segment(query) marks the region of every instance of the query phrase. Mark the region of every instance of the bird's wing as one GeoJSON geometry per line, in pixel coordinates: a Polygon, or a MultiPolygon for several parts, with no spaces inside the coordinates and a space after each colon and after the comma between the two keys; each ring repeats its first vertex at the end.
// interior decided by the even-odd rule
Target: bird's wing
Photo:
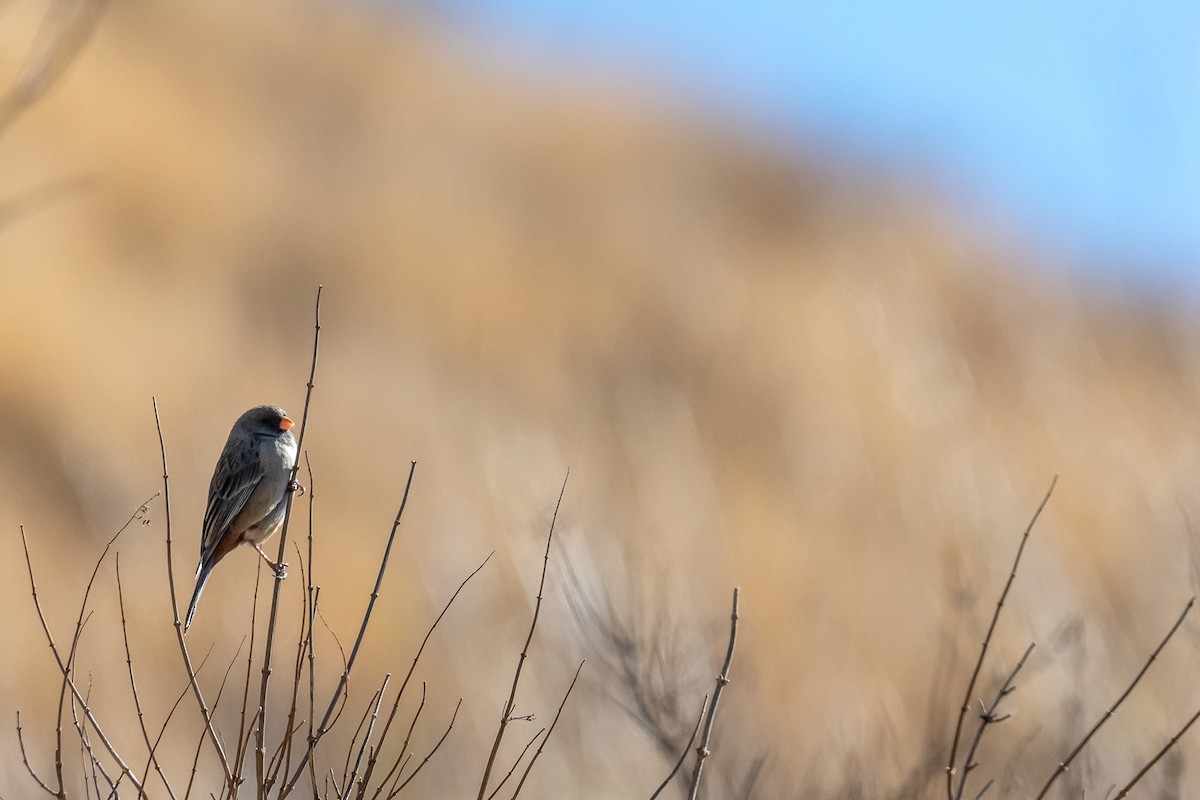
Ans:
{"type": "Polygon", "coordinates": [[[257,447],[247,446],[246,442],[229,442],[217,463],[210,485],[208,501],[203,523],[203,534],[201,542],[201,564],[209,558],[225,532],[243,508],[263,476],[257,447]]]}

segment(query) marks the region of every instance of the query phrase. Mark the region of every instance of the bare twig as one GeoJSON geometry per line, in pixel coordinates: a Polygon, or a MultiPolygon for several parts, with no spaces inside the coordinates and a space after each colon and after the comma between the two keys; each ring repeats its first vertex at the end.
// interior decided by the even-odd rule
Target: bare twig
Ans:
{"type": "Polygon", "coordinates": [[[355,643],[346,662],[337,686],[320,725],[310,738],[307,750],[281,794],[285,796],[292,789],[303,773],[303,769],[311,758],[316,744],[330,729],[333,715],[339,699],[346,688],[348,680],[371,617],[374,605],[378,597],[396,534],[402,519],[411,487],[416,465],[414,460],[410,465],[410,469],[401,502],[384,550],[376,580],[365,611],[355,643]]]}
{"type": "Polygon", "coordinates": [[[157,496],[157,492],[137,508],[106,544],[93,569],[88,581],[82,598],[70,649],[67,658],[67,671],[63,676],[60,688],[56,729],[56,778],[62,788],[61,754],[62,740],[62,722],[68,686],[68,674],[73,671],[79,644],[86,618],[90,618],[88,602],[95,580],[104,561],[118,538],[136,519],[146,525],[147,504],[157,496]]]}
{"type": "Polygon", "coordinates": [[[22,728],[20,720],[20,711],[16,711],[16,728],[18,740],[23,762],[32,779],[44,790],[50,795],[64,800],[66,796],[65,791],[61,788],[57,791],[49,787],[42,778],[40,778],[29,762],[23,738],[22,728]]]}
{"type": "MultiPolygon", "coordinates": [[[[256,568],[254,588],[250,608],[251,612],[248,638],[249,640],[246,659],[242,698],[237,729],[238,736],[234,751],[236,755],[234,762],[234,786],[240,786],[243,780],[244,754],[257,723],[258,712],[250,713],[248,718],[256,640],[258,603],[262,576],[261,564],[256,568]]],[[[242,644],[247,642],[244,636],[242,644]]]]}
{"type": "Polygon", "coordinates": [[[1036,800],[1041,800],[1047,793],[1057,778],[1068,770],[1070,764],[1096,733],[1114,714],[1117,709],[1130,694],[1157,658],[1159,654],[1181,625],[1195,603],[1195,597],[1191,597],[1174,624],[1126,689],[1101,717],[1064,760],[1060,762],[1038,795],[1036,800]]]}
{"type": "Polygon", "coordinates": [[[436,753],[440,748],[452,730],[459,710],[462,702],[461,697],[457,703],[451,720],[447,728],[434,746],[421,762],[408,777],[393,791],[387,796],[389,800],[405,788],[417,775],[436,753]]]}
{"type": "MultiPolygon", "coordinates": [[[[256,745],[256,773],[258,780],[258,795],[261,800],[265,800],[273,780],[266,775],[266,766],[264,762],[265,746],[265,725],[268,688],[272,667],[273,645],[282,580],[277,579],[274,583],[265,639],[259,699],[259,707],[262,711],[255,733],[256,745]]],[[[304,407],[297,441],[296,454],[290,475],[290,486],[295,486],[299,470],[300,456],[302,452],[318,360],[320,333],[320,304],[323,287],[319,285],[316,296],[313,350],[309,378],[306,391],[304,407]]],[[[276,563],[281,564],[286,553],[287,535],[296,491],[287,492],[284,517],[279,535],[279,545],[276,563]]],[[[286,796],[289,785],[279,796],[286,796]]]]}
{"type": "MultiPolygon", "coordinates": [[[[155,756],[155,748],[150,739],[143,712],[137,687],[129,642],[121,578],[119,552],[116,556],[116,576],[121,623],[121,628],[131,691],[140,729],[149,754],[150,765],[154,768],[172,800],[176,797],[170,784],[155,756]]],[[[141,791],[138,797],[145,797],[145,792],[141,791]]]]}
{"type": "Polygon", "coordinates": [[[1015,689],[1013,683],[1036,644],[1031,643],[1007,678],[1000,687],[991,706],[983,708],[980,715],[980,723],[966,757],[956,796],[958,800],[963,797],[968,777],[977,765],[974,761],[975,754],[987,728],[991,725],[1001,722],[1008,718],[1010,714],[999,715],[998,711],[1001,701],[1015,689]]]}
{"type": "MultiPolygon", "coordinates": [[[[151,748],[147,763],[143,770],[143,774],[148,773],[152,762],[154,761],[157,750],[176,711],[190,690],[190,685],[185,685],[178,696],[164,720],[162,724],[151,748]]],[[[206,661],[204,661],[197,667],[197,675],[202,671],[206,661]]]]}
{"type": "Polygon", "coordinates": [[[20,530],[34,604],[45,635],[61,674],[63,675],[75,700],[83,710],[85,717],[107,751],[123,772],[128,774],[131,782],[140,789],[141,783],[129,768],[104,732],[85,699],[70,676],[70,665],[64,662],[52,636],[38,597],[31,559],[23,525],[20,530]]]}
{"type": "MultiPolygon", "coordinates": [[[[197,740],[187,786],[184,793],[184,800],[189,800],[193,786],[198,775],[198,769],[199,759],[205,742],[207,738],[207,727],[203,727],[197,740]]],[[[196,671],[197,678],[207,662],[213,651],[213,645],[210,644],[209,648],[196,671]]],[[[188,690],[192,687],[189,679],[188,690]]],[[[228,785],[224,788],[228,791],[228,785]]],[[[222,797],[226,796],[224,791],[222,797]]]]}
{"type": "Polygon", "coordinates": [[[717,677],[711,704],[708,708],[699,746],[697,748],[697,759],[693,772],[690,793],[691,800],[697,800],[704,764],[711,752],[709,748],[710,739],[720,699],[724,689],[729,682],[729,671],[735,648],[739,613],[739,603],[740,589],[736,586],[733,591],[732,609],[730,619],[730,634],[725,658],[721,672],[717,677]]]}
{"type": "MultiPolygon", "coordinates": [[[[401,700],[426,646],[435,629],[463,589],[472,578],[482,570],[494,553],[492,552],[463,580],[444,606],[427,631],[402,682],[380,735],[377,751],[382,749],[397,713],[401,700]]],[[[372,758],[363,777],[364,785],[369,783],[378,758],[372,758]]],[[[386,777],[375,794],[378,795],[386,781],[386,777]]]]}
{"type": "MultiPolygon", "coordinates": [[[[99,787],[99,778],[102,776],[114,795],[119,780],[125,775],[124,770],[115,783],[104,767],[92,747],[89,734],[79,718],[74,697],[73,696],[70,705],[72,721],[78,735],[85,758],[92,772],[92,780],[97,796],[101,796],[101,791],[99,787]]],[[[89,702],[92,686],[91,678],[89,674],[88,691],[78,705],[83,705],[89,702]]]]}
{"type": "Polygon", "coordinates": [[[166,543],[166,552],[169,589],[172,612],[177,641],[193,693],[205,724],[205,730],[223,769],[226,785],[232,795],[235,786],[231,766],[212,722],[211,714],[197,680],[183,633],[175,587],[172,550],[172,523],[170,501],[169,479],[164,440],[156,398],[152,398],[152,402],[163,468],[163,494],[165,511],[166,543]]]}
{"type": "MultiPolygon", "coordinates": [[[[426,685],[423,680],[421,687],[421,700],[411,720],[410,725],[401,749],[388,772],[380,782],[375,792],[372,796],[372,800],[376,800],[383,791],[385,786],[389,784],[397,770],[403,771],[403,765],[407,763],[406,758],[411,738],[426,703],[426,685]]],[[[396,774],[396,783],[399,779],[399,774],[396,774]]]]}
{"type": "Polygon", "coordinates": [[[1130,791],[1142,778],[1151,769],[1168,753],[1189,729],[1200,717],[1200,710],[1197,710],[1182,727],[1149,762],[1144,765],[1129,783],[1125,786],[1114,796],[1113,800],[1121,800],[1128,795],[1130,791]]]}
{"type": "Polygon", "coordinates": [[[391,674],[386,674],[373,704],[369,723],[361,744],[352,770],[347,780],[341,800],[348,800],[350,794],[357,779],[362,760],[369,744],[374,727],[378,716],[379,708],[383,699],[391,674]]]}
{"type": "MultiPolygon", "coordinates": [[[[300,633],[297,638],[295,659],[293,668],[291,697],[289,702],[286,728],[290,733],[282,739],[267,769],[274,783],[280,770],[286,775],[289,771],[295,731],[304,724],[297,725],[296,720],[300,698],[300,686],[302,681],[305,649],[311,638],[306,632],[308,621],[308,604],[311,597],[306,591],[302,596],[300,633]]],[[[298,544],[292,541],[298,559],[302,582],[306,587],[311,584],[306,562],[298,544]]],[[[310,503],[310,525],[311,523],[311,501],[310,503]]]]}
{"type": "Polygon", "coordinates": [[[484,800],[493,767],[501,745],[507,726],[511,722],[523,668],[536,628],[542,602],[549,557],[557,517],[561,504],[569,474],[569,469],[563,482],[548,531],[540,580],[532,618],[526,640],[519,656],[509,696],[503,708],[496,734],[485,768],[476,800],[484,800]]]}
{"type": "Polygon", "coordinates": [[[710,695],[705,694],[700,711],[697,717],[695,725],[690,736],[672,770],[651,796],[649,800],[656,800],[659,796],[675,777],[682,767],[688,753],[691,749],[705,716],[710,695]]]}
{"type": "Polygon", "coordinates": [[[315,705],[315,659],[313,629],[319,601],[319,586],[312,594],[312,600],[309,610],[308,633],[309,642],[308,649],[309,692],[308,697],[308,721],[307,750],[310,781],[315,795],[316,789],[316,774],[314,761],[311,757],[314,743],[315,705]]]}
{"type": "Polygon", "coordinates": [[[513,763],[512,767],[496,785],[488,796],[487,800],[493,800],[500,790],[512,776],[523,761],[524,757],[533,744],[541,738],[542,734],[546,732],[546,728],[543,727],[529,740],[513,763]]]}
{"type": "Polygon", "coordinates": [[[972,700],[976,683],[1000,615],[1013,582],[1025,547],[1033,528],[1054,490],[1058,477],[1055,473],[1042,500],[1024,531],[1009,575],[998,601],[965,692],[957,721],[950,751],[946,766],[946,788],[948,800],[953,800],[954,796],[953,780],[956,770],[956,763],[964,722],[972,700]]]}
{"type": "Polygon", "coordinates": [[[381,702],[381,693],[376,689],[365,707],[359,722],[350,740],[350,744],[347,750],[341,776],[343,785],[348,785],[348,777],[350,773],[351,761],[355,754],[354,746],[358,739],[359,735],[367,725],[373,709],[377,702],[381,702]]]}
{"type": "Polygon", "coordinates": [[[551,737],[567,701],[577,681],[585,661],[581,661],[566,692],[563,697],[553,720],[544,737],[527,765],[517,786],[512,796],[512,800],[518,796],[534,766],[551,737]]]}

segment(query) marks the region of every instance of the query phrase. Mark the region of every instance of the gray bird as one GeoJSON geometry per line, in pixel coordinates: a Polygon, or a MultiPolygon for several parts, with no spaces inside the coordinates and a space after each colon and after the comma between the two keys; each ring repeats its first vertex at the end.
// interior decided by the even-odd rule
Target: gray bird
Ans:
{"type": "Polygon", "coordinates": [[[241,543],[250,543],[278,577],[283,578],[286,564],[276,564],[261,550],[261,543],[277,532],[282,526],[290,483],[290,472],[296,458],[297,446],[291,429],[294,423],[280,407],[261,404],[246,411],[234,424],[212,476],[204,519],[196,584],[186,617],[184,631],[190,627],[199,599],[212,570],[221,559],[241,543]]]}

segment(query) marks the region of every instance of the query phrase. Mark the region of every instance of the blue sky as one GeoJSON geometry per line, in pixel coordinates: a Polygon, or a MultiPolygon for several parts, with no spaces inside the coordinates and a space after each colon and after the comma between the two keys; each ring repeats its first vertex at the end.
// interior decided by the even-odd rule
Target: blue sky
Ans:
{"type": "Polygon", "coordinates": [[[458,0],[455,16],[550,69],[595,68],[653,73],[652,83],[683,88],[690,100],[752,117],[800,140],[815,137],[842,148],[846,156],[889,165],[912,175],[928,174],[1022,235],[1029,244],[1101,272],[1200,283],[1200,3],[1156,0],[1134,3],[1035,0],[914,2],[759,2],[654,0],[458,0]]]}

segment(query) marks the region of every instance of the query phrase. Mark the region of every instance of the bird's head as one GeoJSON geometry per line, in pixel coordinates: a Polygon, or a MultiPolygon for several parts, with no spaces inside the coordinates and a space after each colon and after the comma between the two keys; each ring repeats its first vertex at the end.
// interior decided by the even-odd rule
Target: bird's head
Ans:
{"type": "Polygon", "coordinates": [[[281,407],[270,405],[260,405],[246,411],[238,420],[235,426],[249,433],[260,435],[281,436],[288,433],[294,425],[293,421],[281,407]]]}

